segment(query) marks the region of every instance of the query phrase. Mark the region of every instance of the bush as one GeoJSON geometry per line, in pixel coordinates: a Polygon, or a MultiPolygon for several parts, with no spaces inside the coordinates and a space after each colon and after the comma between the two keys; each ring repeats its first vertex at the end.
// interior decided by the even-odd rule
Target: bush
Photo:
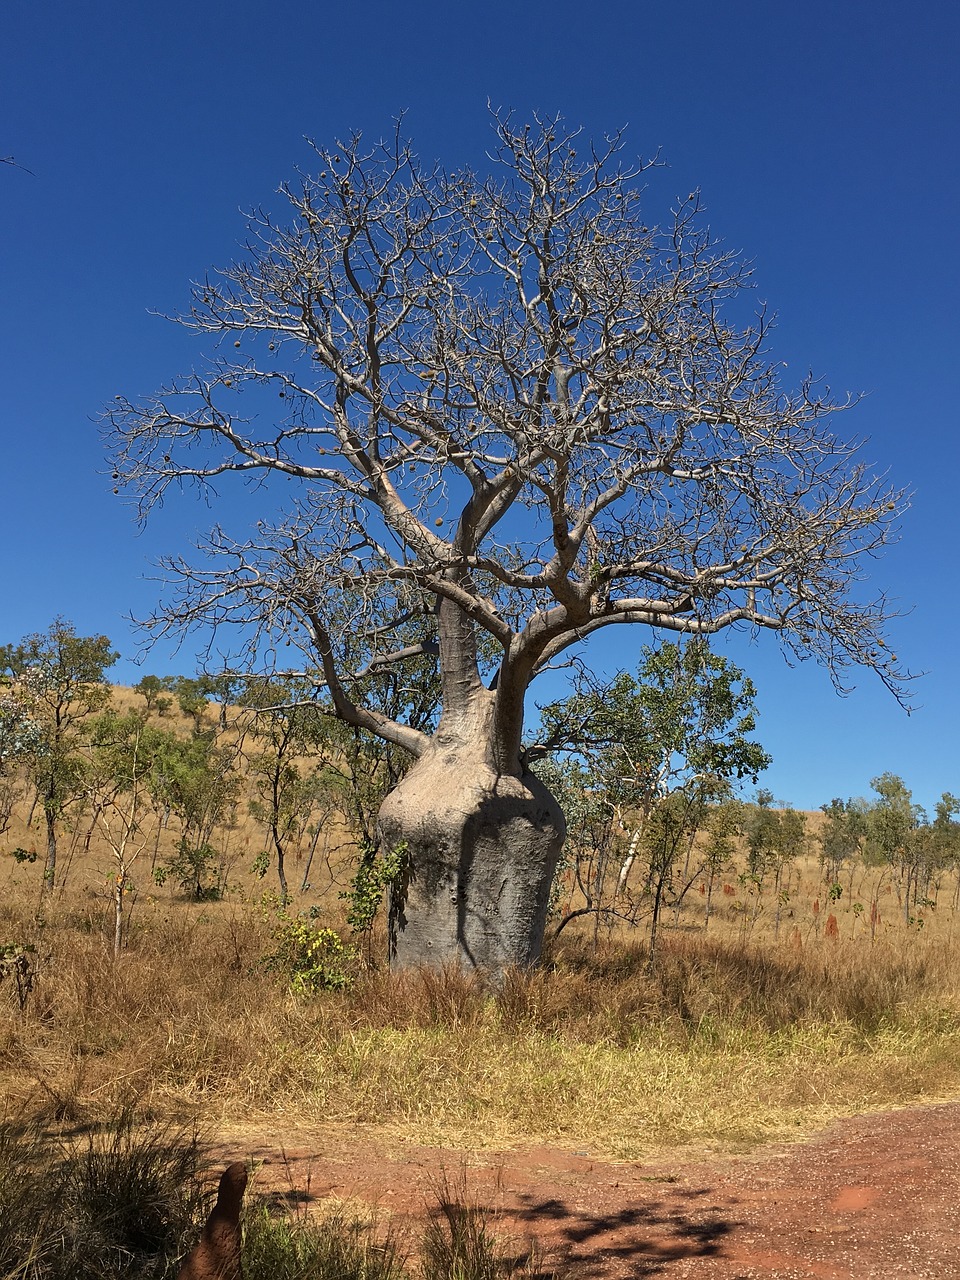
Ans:
{"type": "Polygon", "coordinates": [[[154,869],[153,878],[158,887],[162,887],[171,876],[184,893],[197,902],[212,902],[220,900],[224,895],[226,888],[226,867],[222,856],[209,844],[191,846],[181,839],[175,854],[170,855],[163,866],[154,869]]]}
{"type": "Polygon", "coordinates": [[[265,958],[265,965],[269,970],[279,973],[296,994],[311,994],[321,991],[343,991],[353,983],[353,974],[358,958],[355,949],[344,944],[334,929],[319,926],[306,916],[292,917],[283,912],[271,935],[276,949],[265,958]]]}
{"type": "Polygon", "coordinates": [[[303,1216],[276,1215],[263,1206],[246,1215],[243,1259],[245,1280],[398,1280],[410,1280],[395,1238],[388,1234],[379,1238],[373,1226],[338,1215],[320,1221],[303,1216]]]}

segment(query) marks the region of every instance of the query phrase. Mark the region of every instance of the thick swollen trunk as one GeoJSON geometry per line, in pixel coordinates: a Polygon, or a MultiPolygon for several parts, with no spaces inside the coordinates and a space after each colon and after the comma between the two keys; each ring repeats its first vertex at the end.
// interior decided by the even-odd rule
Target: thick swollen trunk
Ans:
{"type": "Polygon", "coordinates": [[[394,967],[452,964],[499,974],[512,965],[529,966],[539,958],[549,905],[551,888],[565,833],[564,818],[555,800],[540,780],[530,773],[511,775],[497,771],[479,745],[436,740],[383,803],[379,817],[379,839],[384,850],[406,847],[408,872],[390,895],[390,959],[394,967]]]}

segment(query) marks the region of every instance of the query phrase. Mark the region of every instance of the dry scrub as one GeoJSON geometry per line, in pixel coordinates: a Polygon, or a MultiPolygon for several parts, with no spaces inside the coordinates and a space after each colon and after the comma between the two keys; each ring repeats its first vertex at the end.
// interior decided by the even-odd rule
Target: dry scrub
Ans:
{"type": "MultiPolygon", "coordinates": [[[[614,939],[595,954],[567,935],[542,971],[509,974],[498,991],[457,973],[391,974],[359,967],[347,990],[295,996],[281,974],[265,967],[275,920],[267,909],[226,903],[140,915],[126,953],[114,963],[96,920],[76,912],[31,933],[40,971],[22,1012],[8,982],[0,986],[0,1069],[9,1107],[36,1112],[48,1121],[92,1119],[117,1106],[135,1103],[157,1115],[188,1118],[201,1108],[209,1123],[254,1121],[264,1114],[377,1125],[427,1141],[483,1145],[545,1139],[628,1156],[668,1146],[730,1147],[800,1132],[840,1114],[950,1094],[960,1086],[960,947],[909,933],[876,945],[816,940],[801,948],[675,935],[666,937],[656,971],[650,972],[643,952],[614,939]]],[[[30,933],[9,907],[0,917],[4,934],[30,933]]]]}

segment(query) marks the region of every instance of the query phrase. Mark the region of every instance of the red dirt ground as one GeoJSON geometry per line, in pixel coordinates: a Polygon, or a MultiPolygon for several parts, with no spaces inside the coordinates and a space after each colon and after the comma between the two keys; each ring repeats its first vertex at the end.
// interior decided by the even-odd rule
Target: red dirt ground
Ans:
{"type": "Polygon", "coordinates": [[[536,1239],[545,1264],[560,1267],[571,1280],[619,1280],[623,1277],[782,1278],[819,1277],[828,1280],[881,1277],[960,1277],[960,1102],[861,1116],[837,1123],[809,1142],[764,1147],[749,1155],[698,1162],[613,1162],[558,1148],[540,1147],[465,1155],[456,1151],[407,1145],[389,1153],[377,1148],[369,1133],[340,1129],[260,1133],[252,1146],[248,1135],[220,1149],[226,1160],[245,1156],[270,1162],[256,1178],[253,1195],[282,1190],[301,1203],[358,1199],[403,1222],[422,1218],[442,1176],[493,1215],[493,1230],[521,1254],[536,1239]]]}

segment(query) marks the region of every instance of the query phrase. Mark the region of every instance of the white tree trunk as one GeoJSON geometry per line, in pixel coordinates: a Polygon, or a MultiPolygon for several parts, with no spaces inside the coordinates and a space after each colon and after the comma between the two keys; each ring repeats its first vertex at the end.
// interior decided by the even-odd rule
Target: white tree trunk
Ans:
{"type": "Polygon", "coordinates": [[[624,892],[636,858],[643,830],[642,826],[635,829],[629,845],[627,854],[623,861],[618,875],[617,892],[618,897],[624,892]]]}

